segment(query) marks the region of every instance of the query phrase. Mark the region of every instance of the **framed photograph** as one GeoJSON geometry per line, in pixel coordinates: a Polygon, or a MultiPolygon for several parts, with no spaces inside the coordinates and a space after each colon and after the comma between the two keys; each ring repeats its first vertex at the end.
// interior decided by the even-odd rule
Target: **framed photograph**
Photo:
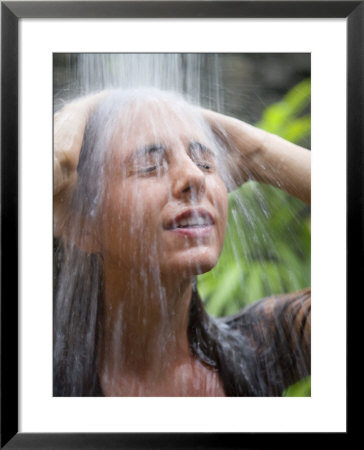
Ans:
{"type": "MultiPolygon", "coordinates": [[[[309,439],[311,433],[347,438],[347,300],[357,292],[362,265],[363,78],[364,7],[362,2],[244,2],[244,1],[2,2],[1,446],[5,448],[235,448],[261,446],[268,439],[309,439]],[[194,253],[194,275],[209,271],[215,252],[222,261],[211,273],[197,277],[197,286],[208,313],[216,317],[232,315],[257,299],[312,287],[312,352],[301,369],[302,384],[262,389],[263,377],[248,389],[233,387],[227,377],[222,385],[226,396],[218,397],[218,384],[207,383],[206,391],[183,391],[183,382],[173,396],[167,384],[146,391],[134,385],[134,393],[125,394],[124,387],[104,381],[110,375],[110,361],[100,356],[101,345],[89,360],[83,338],[88,335],[108,343],[102,348],[112,348],[113,341],[105,337],[109,326],[114,337],[120,323],[104,320],[112,307],[87,312],[87,324],[93,316],[94,328],[84,329],[84,311],[62,298],[96,295],[112,274],[113,250],[122,242],[123,265],[133,267],[134,292],[150,289],[152,277],[141,287],[148,271],[145,263],[156,244],[138,225],[142,207],[128,208],[132,198],[144,203],[152,229],[156,210],[164,217],[162,244],[198,238],[206,241],[209,228],[217,229],[224,202],[219,203],[221,191],[210,181],[212,203],[196,209],[197,219],[189,209],[168,223],[170,211],[161,202],[162,180],[166,176],[174,199],[182,195],[194,201],[207,189],[205,177],[213,178],[215,160],[219,161],[219,175],[232,194],[224,251],[194,253]],[[145,186],[154,181],[141,197],[139,187],[125,195],[124,220],[130,210],[130,230],[121,231],[114,207],[102,210],[113,224],[113,233],[101,234],[95,200],[101,191],[96,181],[104,172],[85,173],[85,184],[72,187],[72,199],[64,189],[68,167],[60,176],[62,188],[53,199],[59,176],[53,174],[53,158],[63,158],[63,149],[57,153],[59,122],[64,119],[63,106],[78,97],[106,89],[123,89],[127,125],[120,141],[139,149],[121,176],[145,186]],[[231,116],[312,150],[312,203],[309,209],[304,186],[311,186],[307,176],[293,182],[294,165],[278,180],[260,176],[245,154],[245,164],[237,176],[232,170],[239,145],[232,139],[231,116]],[[200,131],[194,132],[193,146],[190,137],[184,169],[193,161],[188,185],[176,191],[183,178],[167,142],[189,122],[192,128],[201,120],[180,97],[167,97],[163,90],[177,91],[192,104],[203,108],[204,119],[214,132],[214,144],[206,145],[200,131]],[[232,150],[227,172],[235,174],[225,179],[217,150],[221,147],[232,150]],[[68,345],[79,348],[76,358],[63,368],[68,345]],[[143,107],[154,108],[157,120],[151,123],[143,116],[143,107]],[[103,282],[92,255],[103,255],[103,282]],[[77,199],[92,198],[87,214],[77,199]],[[77,230],[64,205],[77,212],[77,230]],[[245,189],[243,202],[234,193],[237,184],[245,189]],[[97,381],[86,378],[97,363],[97,381]],[[154,156],[146,170],[143,158],[154,156]],[[152,242],[147,255],[143,253],[146,242],[152,242]],[[167,163],[155,163],[155,154],[167,163]],[[62,235],[62,245],[52,235],[62,235]],[[134,266],[140,266],[140,281],[134,266]],[[244,266],[244,277],[236,274],[244,266]]],[[[85,154],[107,141],[118,149],[113,120],[94,136],[90,123],[96,128],[104,108],[114,108],[108,100],[90,114],[76,166],[79,181],[85,154]]],[[[221,371],[221,354],[210,349],[226,334],[226,325],[215,328],[214,321],[203,328],[211,337],[199,339],[193,351],[194,334],[200,325],[191,325],[189,338],[192,351],[200,359],[202,368],[210,366],[221,371]]],[[[271,338],[290,346],[297,331],[278,327],[277,336],[271,338]]],[[[141,330],[148,325],[137,310],[123,309],[123,324],[127,324],[125,310],[141,330]]],[[[168,248],[152,259],[171,269],[175,261],[168,248]]],[[[108,171],[108,194],[121,203],[122,193],[108,171]]],[[[297,314],[302,319],[297,329],[299,343],[305,342],[307,314],[297,314]]],[[[138,355],[145,361],[152,354],[151,338],[142,344],[150,349],[138,355]]],[[[305,159],[300,160],[298,173],[305,173],[305,159]]],[[[167,360],[168,346],[163,345],[162,360],[167,360]]],[[[156,318],[148,302],[142,307],[156,318]]]]}

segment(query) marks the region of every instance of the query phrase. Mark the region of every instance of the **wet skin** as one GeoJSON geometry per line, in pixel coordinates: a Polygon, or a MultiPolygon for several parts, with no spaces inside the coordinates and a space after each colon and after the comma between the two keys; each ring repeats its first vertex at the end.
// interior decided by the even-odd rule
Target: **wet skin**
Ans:
{"type": "Polygon", "coordinates": [[[140,108],[134,107],[121,114],[111,141],[110,156],[106,163],[106,192],[95,238],[104,261],[104,314],[102,343],[99,359],[101,384],[106,396],[139,395],[224,395],[218,374],[201,365],[190,353],[187,330],[193,276],[211,269],[216,265],[223,246],[227,217],[227,190],[218,172],[216,161],[216,149],[197,117],[180,110],[176,112],[166,104],[145,104],[140,108]],[[120,313],[123,320],[120,327],[120,313]]]}
{"type": "Polygon", "coordinates": [[[227,191],[216,166],[216,151],[212,142],[202,128],[190,114],[176,113],[167,104],[146,105],[142,108],[132,108],[120,115],[117,131],[113,134],[111,153],[106,165],[107,192],[103,202],[101,219],[96,236],[103,257],[122,268],[159,269],[161,275],[174,273],[189,276],[207,271],[215,266],[223,246],[227,216],[227,191]]]}

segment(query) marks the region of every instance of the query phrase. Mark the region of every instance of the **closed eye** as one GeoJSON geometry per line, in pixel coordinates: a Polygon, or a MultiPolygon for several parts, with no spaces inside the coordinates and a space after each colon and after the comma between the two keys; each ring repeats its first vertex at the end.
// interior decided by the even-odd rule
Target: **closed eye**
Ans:
{"type": "Polygon", "coordinates": [[[198,162],[200,163],[196,163],[198,167],[200,167],[205,170],[210,170],[212,169],[212,165],[208,163],[198,162]]]}
{"type": "Polygon", "coordinates": [[[136,174],[148,176],[147,175],[159,176],[167,170],[168,166],[167,162],[164,159],[160,161],[151,162],[147,165],[139,166],[136,171],[136,174]]]}
{"type": "Polygon", "coordinates": [[[155,169],[156,171],[158,167],[156,166],[152,166],[150,167],[144,168],[139,171],[142,173],[150,173],[155,171],[155,169]]]}
{"type": "Polygon", "coordinates": [[[212,171],[215,167],[215,156],[214,152],[205,145],[199,142],[194,141],[189,143],[189,153],[190,157],[195,164],[203,170],[212,171]]]}
{"type": "Polygon", "coordinates": [[[164,146],[160,144],[152,144],[144,147],[138,150],[134,156],[134,161],[135,173],[143,175],[154,174],[159,174],[165,165],[165,157],[166,151],[164,146]]]}

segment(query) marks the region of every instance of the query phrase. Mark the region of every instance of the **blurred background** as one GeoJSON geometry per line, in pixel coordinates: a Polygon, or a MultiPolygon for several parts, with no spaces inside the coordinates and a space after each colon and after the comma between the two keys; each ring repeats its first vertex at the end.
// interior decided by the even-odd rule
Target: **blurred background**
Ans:
{"type": "Polygon", "coordinates": [[[300,53],[194,54],[100,54],[54,53],[54,88],[55,108],[61,106],[63,102],[80,95],[100,89],[105,86],[128,87],[152,85],[185,93],[198,103],[215,106],[234,116],[243,117],[252,123],[259,121],[265,108],[281,99],[288,91],[302,80],[310,78],[310,54],[300,53]]]}
{"type": "MultiPolygon", "coordinates": [[[[311,123],[310,54],[295,53],[265,54],[59,54],[54,54],[54,110],[58,109],[66,102],[78,96],[106,88],[127,88],[141,86],[153,86],[182,93],[195,103],[238,118],[310,149],[311,123]]],[[[198,289],[209,313],[217,317],[233,314],[245,306],[266,296],[299,290],[311,285],[310,272],[311,237],[310,232],[310,207],[276,188],[250,181],[229,195],[229,221],[224,248],[218,264],[211,272],[198,277],[198,289]]],[[[309,377],[285,391],[285,396],[311,396],[309,377]]]]}

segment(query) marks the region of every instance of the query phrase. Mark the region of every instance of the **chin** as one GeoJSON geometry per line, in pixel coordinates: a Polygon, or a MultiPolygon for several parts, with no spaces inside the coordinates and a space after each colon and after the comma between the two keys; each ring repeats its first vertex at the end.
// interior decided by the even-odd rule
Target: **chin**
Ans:
{"type": "Polygon", "coordinates": [[[213,269],[216,265],[219,259],[215,258],[210,259],[212,260],[207,260],[205,259],[201,261],[194,263],[191,268],[192,274],[193,275],[199,275],[208,272],[213,269]]]}
{"type": "Polygon", "coordinates": [[[193,276],[205,273],[213,269],[216,265],[218,261],[219,256],[219,252],[214,251],[210,250],[204,251],[200,251],[196,249],[191,250],[182,255],[170,259],[168,265],[167,263],[165,269],[167,272],[178,273],[182,276],[193,276]]]}

